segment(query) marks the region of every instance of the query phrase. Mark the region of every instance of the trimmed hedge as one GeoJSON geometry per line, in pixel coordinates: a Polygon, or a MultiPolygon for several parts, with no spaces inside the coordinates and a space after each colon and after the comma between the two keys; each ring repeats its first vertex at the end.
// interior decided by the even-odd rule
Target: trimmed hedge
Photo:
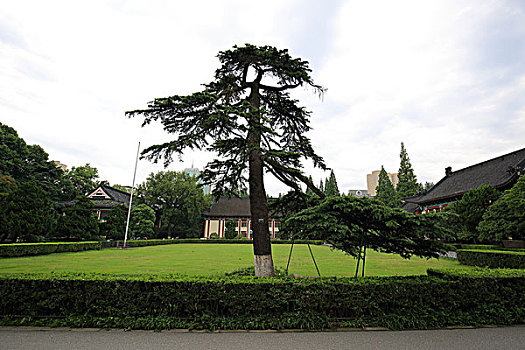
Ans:
{"type": "MultiPolygon", "coordinates": [[[[126,243],[127,246],[132,247],[138,247],[158,245],[175,244],[193,243],[208,244],[253,244],[253,241],[248,239],[164,239],[166,240],[158,239],[151,239],[147,240],[128,240],[126,243]]],[[[272,240],[271,243],[274,244],[291,244],[292,240],[272,240]]],[[[307,241],[313,245],[321,245],[325,242],[318,240],[307,241]]],[[[295,240],[293,244],[305,244],[308,242],[305,240],[295,240]]],[[[123,241],[118,241],[118,245],[121,246],[123,245],[123,241]]]]}
{"type": "Polygon", "coordinates": [[[525,252],[513,251],[480,250],[457,250],[457,256],[458,260],[461,264],[473,266],[496,268],[525,268],[525,252]]]}
{"type": "Polygon", "coordinates": [[[34,325],[111,328],[154,329],[188,328],[193,329],[280,329],[286,328],[317,329],[374,326],[395,329],[421,329],[460,325],[513,324],[525,323],[525,278],[441,278],[424,276],[410,277],[349,279],[345,278],[328,278],[310,279],[241,277],[207,278],[164,276],[115,276],[84,274],[44,274],[40,275],[20,274],[2,274],[0,278],[0,325],[34,325]]]}
{"type": "Polygon", "coordinates": [[[456,279],[461,278],[494,278],[498,279],[505,278],[519,278],[517,279],[525,278],[525,269],[514,269],[486,268],[477,267],[468,269],[452,268],[431,268],[426,271],[429,276],[434,276],[442,278],[452,278],[456,279]]]}
{"type": "Polygon", "coordinates": [[[510,251],[525,251],[525,249],[519,248],[508,248],[496,245],[471,244],[453,244],[456,248],[457,249],[479,250],[489,250],[510,251]]]}
{"type": "Polygon", "coordinates": [[[54,253],[71,252],[75,252],[87,250],[101,250],[101,242],[87,241],[89,242],[69,242],[47,243],[36,243],[14,244],[0,244],[0,257],[17,257],[49,254],[54,253]]]}

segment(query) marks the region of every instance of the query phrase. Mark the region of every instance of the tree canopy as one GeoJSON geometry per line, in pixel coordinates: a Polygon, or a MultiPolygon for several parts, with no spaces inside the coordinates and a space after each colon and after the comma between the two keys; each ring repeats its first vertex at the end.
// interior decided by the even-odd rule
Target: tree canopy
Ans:
{"type": "Polygon", "coordinates": [[[74,166],[68,171],[66,171],[66,176],[72,183],[78,195],[85,195],[96,188],[98,184],[98,180],[99,176],[97,168],[93,167],[88,163],[84,164],[86,165],[76,167],[74,166]]]}
{"type": "Polygon", "coordinates": [[[340,196],[340,193],[338,187],[337,181],[334,173],[332,169],[330,175],[327,179],[326,178],[324,193],[325,191],[326,196],[340,196]]]}
{"type": "Polygon", "coordinates": [[[480,232],[480,238],[486,240],[493,241],[497,241],[510,238],[515,239],[525,239],[525,175],[521,175],[518,179],[517,183],[485,211],[482,221],[477,225],[480,232]]]}
{"type": "Polygon", "coordinates": [[[198,237],[202,232],[202,218],[201,214],[203,210],[211,205],[210,200],[204,194],[195,177],[182,172],[168,171],[161,171],[157,173],[151,173],[145,181],[137,186],[136,202],[148,205],[154,210],[156,226],[158,229],[162,228],[162,221],[167,225],[166,235],[171,236],[173,232],[181,236],[198,237]]]}
{"type": "Polygon", "coordinates": [[[398,208],[391,208],[374,199],[363,197],[344,196],[340,197],[327,197],[316,205],[301,211],[287,220],[286,224],[296,232],[303,235],[314,234],[316,238],[326,240],[334,247],[362,260],[366,248],[382,252],[399,254],[404,258],[409,258],[413,255],[421,257],[438,257],[438,252],[445,252],[449,247],[437,239],[449,237],[449,232],[441,222],[438,216],[433,214],[421,215],[415,215],[398,208]]]}
{"type": "Polygon", "coordinates": [[[398,171],[398,183],[396,187],[397,192],[401,198],[412,196],[418,193],[421,189],[421,185],[419,185],[410,161],[410,159],[404,146],[404,142],[401,143],[400,160],[400,167],[398,171]]]}
{"type": "Polygon", "coordinates": [[[376,194],[375,198],[380,201],[384,204],[390,207],[395,208],[400,208],[401,204],[401,199],[399,195],[396,191],[383,166],[382,166],[380,171],[378,185],[376,190],[376,194]]]}
{"type": "Polygon", "coordinates": [[[479,242],[479,233],[477,229],[478,224],[481,222],[483,215],[492,203],[494,203],[502,194],[493,187],[489,185],[483,185],[469,191],[463,195],[461,200],[451,206],[450,210],[458,215],[458,220],[459,224],[457,228],[459,239],[475,242],[479,242]]]}
{"type": "Polygon", "coordinates": [[[276,178],[299,192],[299,182],[304,182],[315,192],[323,195],[302,172],[302,159],[312,159],[314,166],[326,169],[324,162],[315,152],[308,137],[310,113],[290,96],[289,90],[302,86],[311,88],[320,94],[324,92],[323,88],[313,82],[308,62],[301,59],[291,57],[288,51],[269,46],[256,46],[248,44],[241,47],[234,46],[233,49],[219,52],[218,56],[221,66],[216,70],[214,80],[204,86],[204,90],[185,96],[177,95],[156,99],[148,104],[148,108],[127,112],[128,116],[141,115],[145,117],[143,125],[159,120],[169,134],[175,134],[175,139],[169,142],[148,147],[142,152],[143,156],[155,162],[163,158],[165,166],[172,161],[174,153],[180,157],[185,149],[205,149],[216,153],[217,157],[207,165],[201,176],[205,183],[212,184],[214,196],[233,195],[238,188],[249,188],[256,275],[262,276],[273,276],[273,263],[267,222],[268,212],[263,176],[266,171],[273,174],[276,178]]]}
{"type": "Polygon", "coordinates": [[[64,172],[56,166],[54,162],[49,161],[47,153],[39,145],[27,145],[25,141],[19,137],[16,130],[4,124],[0,123],[0,174],[7,175],[14,179],[17,183],[28,182],[33,182],[39,186],[52,200],[65,200],[74,198],[75,194],[70,181],[64,176],[64,172]]]}

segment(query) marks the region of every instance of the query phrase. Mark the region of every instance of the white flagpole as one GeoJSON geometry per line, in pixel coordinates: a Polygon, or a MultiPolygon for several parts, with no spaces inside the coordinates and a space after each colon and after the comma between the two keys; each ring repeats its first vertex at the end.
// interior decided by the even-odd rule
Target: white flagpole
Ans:
{"type": "Polygon", "coordinates": [[[127,247],[126,246],[128,232],[130,219],[132,201],[133,197],[135,181],[137,167],[139,154],[140,147],[140,143],[139,141],[138,146],[136,160],[134,172],[133,181],[131,191],[130,199],[128,209],[127,221],[126,226],[123,248],[127,247]]]}

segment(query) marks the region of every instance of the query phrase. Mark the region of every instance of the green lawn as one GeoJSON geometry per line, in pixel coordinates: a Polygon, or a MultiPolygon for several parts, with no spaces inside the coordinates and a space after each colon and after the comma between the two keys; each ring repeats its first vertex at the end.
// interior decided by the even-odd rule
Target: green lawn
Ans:
{"type": "MultiPolygon", "coordinates": [[[[201,275],[220,274],[253,265],[253,249],[251,245],[239,244],[175,244],[137,248],[127,250],[109,249],[71,253],[65,253],[19,258],[0,258],[0,273],[37,272],[86,272],[128,274],[140,274],[145,273],[201,275]]],[[[415,275],[426,274],[426,268],[455,267],[461,266],[458,262],[444,259],[427,259],[414,258],[407,260],[395,255],[385,254],[369,251],[367,255],[366,276],[415,275]]],[[[322,276],[354,276],[356,260],[338,251],[333,251],[327,246],[311,246],[322,276]]],[[[307,245],[294,245],[289,271],[304,276],[317,276],[307,245]]],[[[291,245],[272,245],[275,267],[285,269],[291,245]]]]}

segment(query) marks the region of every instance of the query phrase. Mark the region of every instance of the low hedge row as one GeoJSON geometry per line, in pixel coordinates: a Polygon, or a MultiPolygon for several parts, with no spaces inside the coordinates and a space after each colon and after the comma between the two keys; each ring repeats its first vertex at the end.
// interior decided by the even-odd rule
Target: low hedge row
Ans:
{"type": "Polygon", "coordinates": [[[457,250],[457,258],[460,263],[465,265],[494,268],[525,268],[525,252],[513,251],[480,250],[457,250]]]}
{"type": "Polygon", "coordinates": [[[519,248],[508,248],[497,245],[475,244],[452,244],[458,249],[480,250],[490,250],[511,251],[525,251],[525,249],[519,248]]]}
{"type": "Polygon", "coordinates": [[[14,244],[0,244],[0,257],[17,257],[49,254],[54,253],[71,252],[75,252],[87,250],[101,250],[101,242],[89,241],[86,242],[69,242],[47,243],[36,243],[14,244]]]}
{"type": "Polygon", "coordinates": [[[2,274],[0,278],[0,325],[42,325],[83,327],[149,329],[187,328],[194,329],[271,329],[295,328],[304,329],[325,329],[337,327],[352,327],[375,326],[393,329],[420,329],[462,325],[505,324],[525,324],[525,278],[443,278],[424,276],[410,277],[350,279],[346,278],[311,279],[236,277],[195,278],[171,276],[112,276],[79,274],[61,275],[54,274],[38,275],[20,274],[16,275],[2,274]]]}
{"type": "MultiPolygon", "coordinates": [[[[253,244],[253,241],[248,239],[166,239],[164,240],[160,239],[151,239],[147,240],[128,240],[126,243],[127,246],[132,247],[138,247],[158,245],[175,244],[193,243],[202,244],[253,244]]],[[[291,244],[292,240],[272,240],[272,244],[291,244]]],[[[320,245],[325,242],[318,240],[307,241],[313,245],[320,245]]],[[[293,244],[305,244],[308,242],[305,240],[295,240],[293,244]]],[[[123,242],[119,240],[118,245],[122,247],[123,242]]]]}

